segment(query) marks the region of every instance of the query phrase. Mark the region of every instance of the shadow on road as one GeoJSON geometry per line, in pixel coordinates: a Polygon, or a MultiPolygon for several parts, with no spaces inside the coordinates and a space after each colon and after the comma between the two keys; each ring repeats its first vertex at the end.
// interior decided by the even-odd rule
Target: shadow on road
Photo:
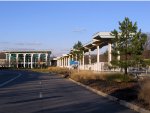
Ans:
{"type": "Polygon", "coordinates": [[[13,81],[0,88],[0,89],[10,87],[10,86],[13,87],[14,85],[23,84],[26,82],[34,81],[39,80],[46,80],[46,78],[42,78],[44,77],[40,76],[44,74],[42,73],[35,72],[23,70],[7,70],[7,73],[12,73],[12,74],[16,73],[17,74],[21,73],[21,77],[20,77],[13,81]]]}
{"type": "Polygon", "coordinates": [[[59,98],[63,96],[50,96],[52,97],[48,97],[38,98],[26,100],[17,101],[13,102],[5,103],[8,104],[15,104],[29,102],[36,101],[48,99],[59,98]]]}

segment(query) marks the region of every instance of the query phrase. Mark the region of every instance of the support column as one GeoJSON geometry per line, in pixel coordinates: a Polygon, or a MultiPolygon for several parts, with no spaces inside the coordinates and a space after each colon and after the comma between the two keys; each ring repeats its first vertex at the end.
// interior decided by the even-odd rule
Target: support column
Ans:
{"type": "Polygon", "coordinates": [[[26,60],[26,54],[23,54],[24,64],[24,69],[26,67],[26,63],[25,58],[26,60]]]}
{"type": "Polygon", "coordinates": [[[62,67],[64,67],[64,61],[62,56],[62,67]]]}
{"type": "Polygon", "coordinates": [[[80,64],[78,66],[80,67],[78,67],[81,71],[82,67],[82,59],[80,58],[78,63],[80,64]]]}
{"type": "Polygon", "coordinates": [[[99,57],[100,53],[99,49],[100,51],[99,46],[97,46],[97,63],[101,62],[100,61],[99,57]]]}
{"type": "Polygon", "coordinates": [[[83,52],[82,61],[82,65],[84,71],[84,63],[85,65],[84,60],[84,50],[83,52]]]}
{"type": "Polygon", "coordinates": [[[68,62],[68,66],[70,69],[70,58],[71,56],[69,54],[68,62]]]}
{"type": "Polygon", "coordinates": [[[5,66],[4,64],[5,67],[8,66],[7,62],[8,64],[7,53],[5,53],[6,57],[5,58],[5,66]]]}
{"type": "Polygon", "coordinates": [[[62,67],[64,67],[63,58],[62,56],[62,67]]]}
{"type": "Polygon", "coordinates": [[[47,67],[48,61],[47,63],[48,55],[46,52],[45,57],[45,63],[47,67]]]}
{"type": "Polygon", "coordinates": [[[6,58],[6,62],[8,60],[7,57],[8,54],[6,52],[5,56],[6,54],[5,60],[6,58]]]}
{"type": "Polygon", "coordinates": [[[65,60],[63,56],[63,67],[65,67],[65,60]]]}
{"type": "Polygon", "coordinates": [[[60,61],[58,63],[60,64],[58,64],[60,68],[61,66],[61,59],[57,60],[60,61]]]}
{"type": "Polygon", "coordinates": [[[89,49],[89,63],[91,66],[91,49],[89,49]]]}
{"type": "Polygon", "coordinates": [[[66,57],[66,67],[68,67],[68,57],[66,57]]]}
{"type": "Polygon", "coordinates": [[[33,54],[31,54],[31,60],[30,64],[31,66],[31,70],[33,67],[33,54]]]}
{"type": "Polygon", "coordinates": [[[40,59],[41,53],[39,53],[38,56],[38,67],[40,67],[40,59]]]}
{"type": "Polygon", "coordinates": [[[65,57],[65,67],[67,67],[67,63],[66,60],[67,62],[67,57],[65,57]]]}
{"type": "Polygon", "coordinates": [[[11,67],[11,53],[9,53],[9,67],[11,67]]]}
{"type": "Polygon", "coordinates": [[[64,56],[64,67],[66,67],[66,60],[64,56]]]}
{"type": "Polygon", "coordinates": [[[66,67],[68,67],[68,57],[66,57],[66,67]]]}
{"type": "Polygon", "coordinates": [[[17,52],[16,54],[16,66],[18,69],[18,58],[19,54],[17,52]]]}
{"type": "Polygon", "coordinates": [[[61,67],[61,59],[59,59],[59,67],[61,67]]]}
{"type": "Polygon", "coordinates": [[[62,62],[61,61],[62,61],[60,57],[60,67],[62,66],[62,62]]]}
{"type": "Polygon", "coordinates": [[[75,55],[76,58],[76,62],[78,60],[77,57],[77,53],[76,56],[75,55]]]}
{"type": "Polygon", "coordinates": [[[96,66],[98,72],[99,70],[99,66],[100,62],[99,64],[100,60],[100,57],[99,59],[100,55],[100,50],[98,45],[97,48],[97,68],[96,66]]]}
{"type": "Polygon", "coordinates": [[[73,58],[73,54],[71,59],[73,62],[74,59],[73,58]]]}
{"type": "Polygon", "coordinates": [[[64,67],[66,67],[66,58],[64,56],[64,67]]]}
{"type": "Polygon", "coordinates": [[[112,63],[110,63],[112,59],[111,54],[111,43],[109,43],[108,46],[108,63],[110,64],[112,63]]]}

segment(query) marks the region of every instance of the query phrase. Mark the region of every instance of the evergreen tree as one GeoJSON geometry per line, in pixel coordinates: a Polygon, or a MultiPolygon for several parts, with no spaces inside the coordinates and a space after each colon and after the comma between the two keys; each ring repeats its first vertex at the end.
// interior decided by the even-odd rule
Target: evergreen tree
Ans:
{"type": "Polygon", "coordinates": [[[115,38],[111,41],[113,41],[113,50],[112,54],[114,57],[114,59],[112,61],[112,65],[114,65],[118,66],[122,68],[124,68],[125,74],[127,74],[127,71],[128,67],[132,66],[136,66],[142,63],[143,61],[142,57],[142,53],[144,49],[144,45],[147,39],[147,35],[141,33],[141,30],[138,30],[137,23],[132,23],[132,21],[128,20],[130,19],[126,17],[122,22],[119,22],[119,31],[116,30],[116,29],[111,32],[111,36],[112,34],[115,38]],[[120,56],[121,58],[121,60],[118,60],[117,57],[120,56]]]}
{"type": "Polygon", "coordinates": [[[77,58],[78,60],[82,58],[82,54],[83,52],[82,48],[83,48],[82,42],[78,41],[78,42],[74,44],[72,53],[74,56],[77,55],[77,58]]]}

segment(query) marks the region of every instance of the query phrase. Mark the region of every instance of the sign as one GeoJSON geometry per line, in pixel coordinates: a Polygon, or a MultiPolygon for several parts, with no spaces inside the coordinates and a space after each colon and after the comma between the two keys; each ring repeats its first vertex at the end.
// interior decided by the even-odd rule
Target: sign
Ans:
{"type": "Polygon", "coordinates": [[[78,61],[75,61],[71,60],[70,63],[70,65],[78,65],[78,61]]]}

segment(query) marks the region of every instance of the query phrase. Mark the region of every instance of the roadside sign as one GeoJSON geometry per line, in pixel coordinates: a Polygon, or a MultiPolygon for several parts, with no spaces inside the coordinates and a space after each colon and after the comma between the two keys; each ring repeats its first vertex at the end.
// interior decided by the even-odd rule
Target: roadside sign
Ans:
{"type": "Polygon", "coordinates": [[[78,65],[78,61],[75,61],[71,60],[70,63],[70,65],[78,65]]]}

